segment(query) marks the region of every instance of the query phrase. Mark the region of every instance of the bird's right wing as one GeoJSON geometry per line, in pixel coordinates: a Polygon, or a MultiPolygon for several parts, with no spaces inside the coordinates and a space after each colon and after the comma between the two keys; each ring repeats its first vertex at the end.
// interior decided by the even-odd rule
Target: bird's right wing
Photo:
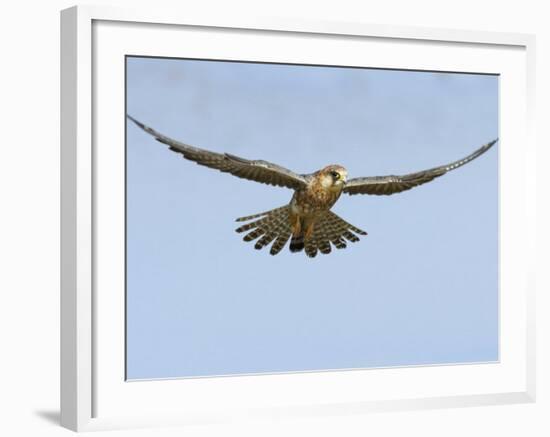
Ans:
{"type": "Polygon", "coordinates": [[[293,189],[299,189],[307,184],[305,177],[276,164],[261,160],[250,160],[226,153],[218,153],[195,147],[185,144],[164,135],[145,125],[127,114],[127,117],[143,130],[153,136],[156,140],[169,146],[170,150],[182,154],[184,158],[195,162],[198,164],[232,174],[238,177],[270,185],[285,187],[293,189]]]}
{"type": "Polygon", "coordinates": [[[393,175],[356,178],[350,179],[343,188],[343,191],[351,195],[359,194],[382,195],[389,195],[400,192],[405,191],[417,186],[428,182],[470,162],[490,149],[499,139],[495,139],[481,147],[463,159],[441,166],[426,170],[399,176],[393,175]]]}

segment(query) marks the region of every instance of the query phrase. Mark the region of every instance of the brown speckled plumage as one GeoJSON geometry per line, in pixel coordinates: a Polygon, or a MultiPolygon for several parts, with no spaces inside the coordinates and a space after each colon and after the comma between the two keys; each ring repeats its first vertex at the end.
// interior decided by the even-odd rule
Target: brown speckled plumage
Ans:
{"type": "Polygon", "coordinates": [[[352,195],[356,194],[389,195],[407,190],[430,181],[470,162],[490,149],[498,140],[491,141],[464,158],[449,164],[418,172],[400,176],[393,175],[356,178],[347,181],[347,170],[339,165],[330,165],[312,174],[299,174],[278,165],[262,160],[249,160],[232,155],[214,152],[188,145],[165,136],[128,115],[130,120],[161,143],[168,145],[171,150],[196,163],[249,180],[294,189],[294,194],[289,204],[275,209],[237,219],[238,222],[247,222],[235,230],[240,233],[246,232],[243,241],[256,241],[254,247],[259,250],[271,244],[270,252],[273,256],[280,252],[290,238],[290,252],[304,251],[308,257],[315,257],[319,251],[324,254],[331,253],[332,247],[343,249],[347,247],[347,242],[359,242],[359,235],[366,235],[366,232],[346,222],[330,210],[343,192],[352,195]]]}

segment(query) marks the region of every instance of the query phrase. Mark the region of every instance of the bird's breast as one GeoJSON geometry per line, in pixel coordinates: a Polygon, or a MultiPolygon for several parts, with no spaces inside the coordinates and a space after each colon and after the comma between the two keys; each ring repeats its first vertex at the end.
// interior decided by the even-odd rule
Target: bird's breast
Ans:
{"type": "Polygon", "coordinates": [[[327,189],[319,184],[312,184],[301,190],[296,191],[291,202],[291,207],[294,213],[303,216],[315,215],[320,212],[329,210],[339,198],[341,191],[334,191],[327,189]]]}

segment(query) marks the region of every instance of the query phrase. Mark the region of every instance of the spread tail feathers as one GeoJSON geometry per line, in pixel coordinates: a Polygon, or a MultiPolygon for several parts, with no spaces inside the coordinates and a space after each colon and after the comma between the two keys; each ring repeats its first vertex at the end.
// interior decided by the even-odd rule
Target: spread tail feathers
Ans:
{"type": "MultiPolygon", "coordinates": [[[[305,250],[306,256],[315,257],[319,251],[324,254],[331,253],[331,244],[338,249],[347,248],[347,241],[354,242],[360,241],[357,234],[366,236],[366,232],[350,224],[332,212],[327,210],[316,222],[313,232],[309,238],[305,238],[304,233],[292,237],[290,244],[290,252],[297,252],[305,250]]],[[[258,239],[254,247],[259,250],[273,242],[270,251],[270,255],[275,255],[281,251],[291,236],[292,232],[289,215],[290,209],[288,205],[265,212],[249,216],[239,218],[235,221],[240,222],[254,220],[237,228],[236,232],[240,233],[250,231],[244,236],[243,241],[252,241],[258,239]]]]}
{"type": "Polygon", "coordinates": [[[251,241],[259,238],[254,247],[259,250],[273,242],[270,251],[270,255],[275,255],[280,252],[290,237],[291,233],[291,229],[289,219],[289,206],[288,205],[257,214],[236,219],[239,222],[259,219],[243,225],[236,229],[236,232],[241,233],[247,231],[251,231],[244,236],[243,241],[251,241]]]}
{"type": "Polygon", "coordinates": [[[327,211],[323,216],[319,218],[315,224],[312,236],[304,241],[304,248],[307,256],[311,257],[315,257],[319,251],[324,254],[331,254],[331,244],[338,249],[343,249],[347,247],[347,241],[352,242],[357,242],[361,239],[355,234],[363,235],[367,235],[366,232],[350,224],[331,211],[327,211]]]}

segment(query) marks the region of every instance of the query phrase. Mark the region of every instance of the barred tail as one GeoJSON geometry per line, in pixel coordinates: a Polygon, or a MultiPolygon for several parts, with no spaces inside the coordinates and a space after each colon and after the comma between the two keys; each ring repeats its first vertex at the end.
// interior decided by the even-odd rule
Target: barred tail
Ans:
{"type": "MultiPolygon", "coordinates": [[[[331,211],[327,211],[316,222],[311,236],[306,239],[304,233],[292,237],[290,244],[290,252],[298,252],[304,249],[307,256],[312,258],[316,256],[319,251],[324,254],[330,254],[332,249],[331,245],[339,249],[347,248],[347,242],[356,242],[360,240],[356,234],[367,236],[366,232],[350,224],[331,211]]],[[[271,256],[279,253],[291,237],[292,231],[289,214],[291,208],[287,205],[272,210],[236,219],[237,222],[255,220],[237,227],[236,232],[241,233],[249,231],[242,240],[249,242],[258,239],[254,248],[259,250],[272,243],[270,250],[271,256]]]]}
{"type": "Polygon", "coordinates": [[[304,246],[307,257],[315,257],[319,251],[324,254],[331,254],[331,244],[338,249],[343,249],[347,247],[347,241],[356,242],[360,240],[356,234],[363,235],[367,235],[366,232],[350,224],[337,215],[330,211],[328,211],[315,223],[315,227],[312,236],[304,241],[304,246]]]}
{"type": "Polygon", "coordinates": [[[290,237],[291,233],[291,228],[289,220],[289,206],[288,205],[271,210],[245,217],[235,219],[239,222],[259,219],[243,225],[236,229],[236,232],[241,233],[247,231],[251,231],[244,236],[243,241],[252,241],[259,238],[254,247],[259,250],[273,242],[270,251],[270,255],[275,255],[280,252],[290,237]]]}

